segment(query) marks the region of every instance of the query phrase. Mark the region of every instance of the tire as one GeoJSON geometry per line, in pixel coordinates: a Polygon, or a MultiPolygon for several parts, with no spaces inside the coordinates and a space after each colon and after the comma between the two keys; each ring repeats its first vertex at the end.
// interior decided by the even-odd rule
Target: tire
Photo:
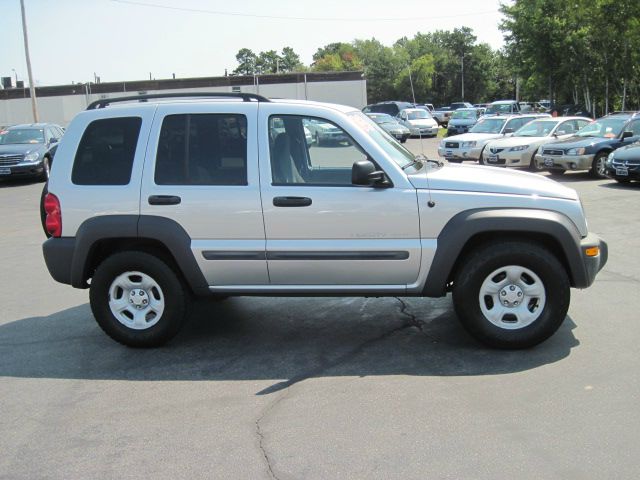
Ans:
{"type": "Polygon", "coordinates": [[[589,174],[594,178],[600,179],[603,178],[607,178],[605,174],[605,163],[609,152],[598,152],[595,156],[592,165],[591,169],[589,170],[589,174]]]}
{"type": "Polygon", "coordinates": [[[479,160],[478,158],[478,163],[481,165],[485,165],[484,159],[483,157],[485,148],[484,146],[480,153],[479,160]]]}
{"type": "Polygon", "coordinates": [[[318,145],[318,148],[321,144],[320,137],[318,133],[316,131],[315,137],[315,141],[317,147],[318,145]]]}
{"type": "Polygon", "coordinates": [[[535,161],[535,157],[538,153],[539,150],[536,150],[533,154],[531,158],[530,163],[528,167],[528,170],[534,172],[539,172],[543,170],[545,168],[537,166],[536,162],[535,161]]]}
{"type": "Polygon", "coordinates": [[[570,300],[570,287],[568,275],[561,263],[550,251],[533,243],[513,240],[482,246],[467,257],[454,279],[453,294],[454,308],[464,328],[477,340],[491,347],[505,349],[519,349],[532,347],[544,341],[556,331],[566,317],[570,300]],[[501,298],[508,302],[508,306],[499,305],[495,302],[501,298]],[[481,296],[483,291],[495,291],[495,294],[481,296]]]}
{"type": "Polygon", "coordinates": [[[45,183],[41,193],[39,209],[40,213],[41,226],[46,237],[49,238],[51,237],[46,228],[46,212],[44,206],[44,199],[48,191],[48,183],[45,183]]]}
{"type": "Polygon", "coordinates": [[[400,142],[404,144],[405,143],[406,143],[408,137],[404,137],[402,138],[401,138],[400,142]]]}
{"type": "Polygon", "coordinates": [[[549,171],[552,176],[557,177],[561,176],[565,174],[566,170],[560,169],[550,169],[549,171]]]}
{"type": "Polygon", "coordinates": [[[140,251],[126,251],[110,255],[99,265],[92,279],[90,287],[90,302],[92,311],[97,322],[104,332],[117,342],[130,347],[145,348],[161,346],[174,337],[184,324],[187,313],[187,302],[188,296],[185,286],[177,274],[163,261],[157,257],[140,251]],[[113,311],[112,306],[125,306],[117,318],[113,311]],[[143,304],[146,298],[147,302],[137,310],[135,304],[131,305],[132,300],[143,304]],[[134,288],[130,290],[117,286],[127,283],[134,288]],[[119,293],[124,301],[119,303],[116,297],[119,293]],[[142,290],[144,295],[138,294],[142,290]]]}
{"type": "Polygon", "coordinates": [[[40,180],[44,182],[47,182],[49,178],[50,174],[50,170],[51,160],[47,155],[43,159],[43,171],[40,175],[40,180]]]}

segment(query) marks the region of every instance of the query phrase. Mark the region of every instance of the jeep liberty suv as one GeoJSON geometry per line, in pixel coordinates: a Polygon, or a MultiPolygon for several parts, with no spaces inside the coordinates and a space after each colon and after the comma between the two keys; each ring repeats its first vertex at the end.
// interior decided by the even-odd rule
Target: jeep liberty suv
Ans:
{"type": "Polygon", "coordinates": [[[272,100],[253,94],[203,94],[148,95],[96,101],[75,117],[60,143],[44,201],[49,239],[42,245],[46,264],[54,280],[89,290],[91,309],[100,327],[116,341],[135,347],[159,346],[173,337],[183,324],[191,295],[443,296],[452,291],[455,310],[464,327],[481,342],[498,348],[524,348],[540,343],[556,331],[568,313],[571,287],[588,288],[607,259],[607,245],[588,230],[582,205],[575,191],[538,175],[480,166],[449,165],[412,154],[361,112],[350,107],[304,101],[272,100]],[[322,145],[307,141],[304,126],[312,120],[334,125],[341,135],[322,145]]]}

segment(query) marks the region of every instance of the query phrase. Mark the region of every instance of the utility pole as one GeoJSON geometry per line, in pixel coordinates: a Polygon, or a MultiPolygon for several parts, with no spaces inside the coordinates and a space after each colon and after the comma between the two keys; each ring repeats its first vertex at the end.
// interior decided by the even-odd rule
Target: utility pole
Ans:
{"type": "Polygon", "coordinates": [[[24,0],[20,0],[21,8],[22,21],[24,41],[25,54],[28,74],[30,93],[34,123],[39,123],[39,117],[35,89],[32,72],[29,49],[27,28],[25,11],[24,0]]]}
{"type": "Polygon", "coordinates": [[[461,101],[464,101],[465,96],[464,93],[464,53],[463,51],[461,58],[461,101]]]}

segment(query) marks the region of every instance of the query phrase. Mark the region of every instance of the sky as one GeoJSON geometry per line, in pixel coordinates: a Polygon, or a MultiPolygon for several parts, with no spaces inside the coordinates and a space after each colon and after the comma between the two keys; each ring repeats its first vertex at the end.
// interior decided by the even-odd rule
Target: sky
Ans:
{"type": "MultiPolygon", "coordinates": [[[[375,38],[389,46],[401,37],[464,26],[472,28],[479,40],[499,49],[504,41],[498,28],[500,0],[265,0],[95,0],[25,0],[33,76],[37,86],[93,81],[95,73],[103,82],[148,79],[151,72],[152,78],[170,78],[174,72],[177,78],[224,75],[225,67],[230,72],[237,66],[235,55],[240,48],[247,47],[256,52],[291,46],[306,64],[311,63],[313,53],[320,47],[333,42],[375,38]]],[[[19,80],[27,80],[19,0],[0,0],[0,76],[18,76],[19,80]]]]}

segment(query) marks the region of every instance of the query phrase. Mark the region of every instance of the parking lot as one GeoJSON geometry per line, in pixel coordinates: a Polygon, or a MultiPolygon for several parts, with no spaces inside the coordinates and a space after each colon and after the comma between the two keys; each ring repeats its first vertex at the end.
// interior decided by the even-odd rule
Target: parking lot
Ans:
{"type": "MultiPolygon", "coordinates": [[[[609,242],[609,262],[588,291],[573,290],[570,311],[562,327],[550,340],[529,351],[494,351],[478,345],[458,325],[449,296],[444,298],[234,298],[221,302],[202,300],[195,305],[189,325],[164,349],[136,350],[117,345],[98,328],[88,305],[88,292],[55,283],[47,272],[41,253],[42,233],[37,209],[42,183],[0,181],[0,258],[3,274],[0,279],[0,479],[75,478],[166,478],[327,479],[331,478],[464,479],[571,479],[638,478],[640,451],[640,320],[640,183],[621,186],[610,180],[592,180],[586,172],[568,173],[559,180],[580,192],[591,230],[609,242]]],[[[407,147],[435,159],[439,139],[408,140],[407,147]]]]}

